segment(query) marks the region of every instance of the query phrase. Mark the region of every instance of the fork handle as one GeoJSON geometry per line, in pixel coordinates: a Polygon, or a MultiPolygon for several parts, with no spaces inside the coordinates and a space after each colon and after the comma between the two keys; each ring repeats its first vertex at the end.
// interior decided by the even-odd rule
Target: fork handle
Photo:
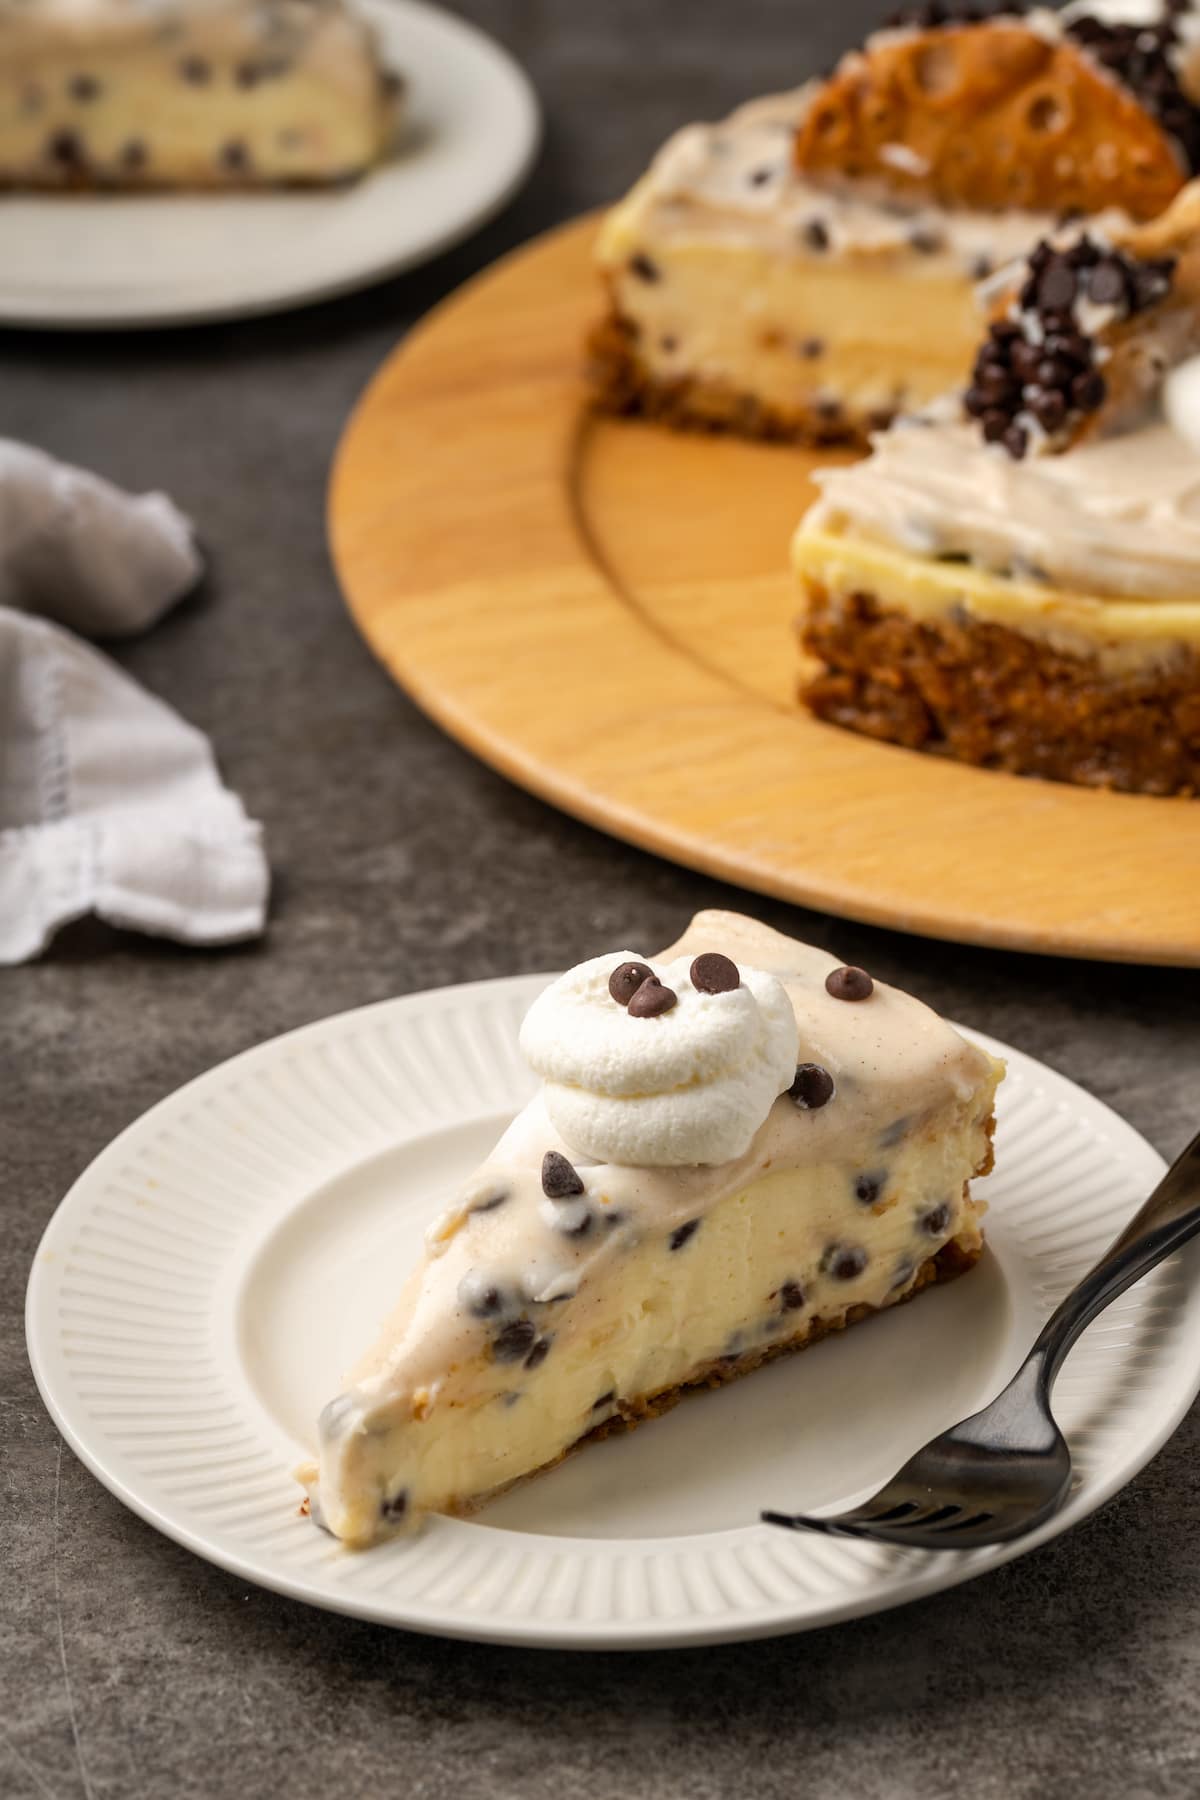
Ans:
{"type": "Polygon", "coordinates": [[[1042,1391],[1047,1394],[1066,1356],[1085,1327],[1121,1293],[1200,1232],[1200,1133],[1179,1156],[1139,1211],[1078,1285],[1063,1300],[1040,1333],[1029,1360],[1039,1359],[1042,1391]]]}

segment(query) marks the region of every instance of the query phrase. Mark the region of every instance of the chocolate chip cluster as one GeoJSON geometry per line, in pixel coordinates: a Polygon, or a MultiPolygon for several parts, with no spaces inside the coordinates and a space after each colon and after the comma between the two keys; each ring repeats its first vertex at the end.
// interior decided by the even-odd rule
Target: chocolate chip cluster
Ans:
{"type": "Polygon", "coordinates": [[[1118,250],[1103,248],[1085,236],[1063,250],[1043,241],[1029,258],[1029,274],[1019,293],[1016,316],[994,320],[976,360],[964,403],[968,415],[979,420],[986,440],[999,443],[1017,460],[1027,453],[1033,423],[1052,439],[1065,433],[1084,416],[1101,408],[1108,388],[1097,364],[1097,344],[1078,323],[1077,302],[1088,301],[1123,320],[1161,300],[1169,290],[1174,264],[1172,260],[1139,261],[1118,250]]]}
{"type": "Polygon", "coordinates": [[[1066,27],[1068,35],[1129,90],[1170,136],[1178,141],[1193,175],[1200,167],[1200,111],[1184,92],[1171,56],[1179,41],[1174,15],[1188,11],[1188,0],[1167,0],[1164,19],[1153,24],[1109,23],[1088,14],[1073,20],[1066,27]]]}

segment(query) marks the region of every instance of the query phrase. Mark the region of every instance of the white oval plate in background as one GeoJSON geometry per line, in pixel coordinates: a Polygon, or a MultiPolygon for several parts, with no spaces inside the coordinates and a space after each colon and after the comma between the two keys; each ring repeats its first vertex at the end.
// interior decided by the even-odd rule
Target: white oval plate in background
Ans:
{"type": "Polygon", "coordinates": [[[356,289],[434,256],[488,218],[515,192],[532,164],[541,132],[538,105],[528,79],[507,54],[477,29],[419,0],[357,0],[378,31],[384,62],[406,80],[405,115],[397,146],[387,160],[349,188],[220,194],[62,194],[0,196],[4,253],[0,268],[0,322],[66,328],[192,323],[272,311],[356,289]]]}
{"type": "Polygon", "coordinates": [[[881,1483],[928,1437],[991,1398],[1020,1362],[1040,1323],[1128,1219],[1162,1172],[1162,1158],[1111,1110],[1032,1058],[979,1038],[1010,1061],[999,1104],[996,1173],[986,1180],[988,1255],[968,1276],[682,1406],[649,1426],[597,1444],[499,1500],[470,1522],[435,1517],[414,1537],[351,1554],[301,1516],[290,1469],[312,1449],[315,1418],[394,1301],[421,1247],[423,1229],[533,1090],[516,1042],[520,1019],[547,977],[521,977],[417,994],[335,1017],[262,1045],[205,1074],[151,1110],[102,1153],[59,1205],[34,1262],[26,1306],[29,1352],[42,1396],[73,1451],[120,1499],[160,1530],[238,1576],[324,1608],[423,1631],[535,1646],[628,1648],[719,1642],[824,1625],[928,1594],[993,1568],[1065,1529],[1117,1492],[1167,1439],[1200,1388],[1200,1296],[1190,1249],[1129,1291],[1079,1340],[1056,1387],[1056,1410],[1075,1452],[1078,1485],[1058,1518],[1019,1544],[975,1552],[925,1553],[785,1533],[757,1522],[761,1507],[816,1510],[851,1503],[881,1483]]]}

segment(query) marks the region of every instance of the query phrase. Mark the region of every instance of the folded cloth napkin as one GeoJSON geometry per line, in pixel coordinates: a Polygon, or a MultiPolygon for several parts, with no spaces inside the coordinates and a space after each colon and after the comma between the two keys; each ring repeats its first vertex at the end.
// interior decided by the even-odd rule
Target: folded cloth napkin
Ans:
{"type": "Polygon", "coordinates": [[[269,879],[258,826],[219,779],[209,741],[95,650],[48,622],[0,607],[0,963],[13,964],[39,954],[62,924],[93,911],[112,924],[199,944],[227,942],[257,935],[263,928],[269,879]]]}
{"type": "Polygon", "coordinates": [[[189,522],[162,493],[131,496],[95,475],[60,462],[24,444],[0,438],[0,604],[43,614],[87,636],[124,635],[144,630],[197,583],[202,567],[189,522]]]}
{"type": "Polygon", "coordinates": [[[60,926],[91,911],[114,924],[203,945],[255,936],[263,929],[269,880],[259,826],[247,818],[238,798],[221,784],[208,740],[91,647],[34,613],[43,612],[88,633],[117,636],[145,628],[194,585],[202,567],[188,521],[163,494],[132,497],[98,478],[18,444],[0,440],[0,964],[18,963],[40,953],[60,926]]]}

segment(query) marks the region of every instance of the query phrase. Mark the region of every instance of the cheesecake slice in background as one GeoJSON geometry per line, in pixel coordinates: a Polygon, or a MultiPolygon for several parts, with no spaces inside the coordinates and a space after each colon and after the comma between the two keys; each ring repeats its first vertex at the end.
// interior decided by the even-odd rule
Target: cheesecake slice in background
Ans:
{"type": "Polygon", "coordinates": [[[0,186],[41,189],[206,189],[337,183],[358,176],[387,153],[395,133],[399,82],[382,67],[372,28],[343,0],[0,0],[0,186]]]}
{"type": "Polygon", "coordinates": [[[813,442],[860,441],[900,411],[917,409],[966,378],[980,330],[975,285],[1048,234],[1064,214],[1143,221],[1160,214],[1188,179],[1200,154],[1200,113],[1183,85],[1181,8],[1136,32],[1086,16],[1066,21],[1048,10],[985,19],[956,17],[952,8],[929,5],[899,19],[843,59],[829,79],[743,107],[718,126],[692,125],[677,134],[602,226],[597,253],[609,305],[592,343],[598,398],[610,410],[645,413],[671,423],[813,442]]]}
{"type": "Polygon", "coordinates": [[[700,913],[678,944],[649,960],[618,951],[568,971],[533,1003],[521,1042],[543,1085],[451,1207],[429,1227],[428,1252],[373,1346],[320,1414],[318,1459],[300,1471],[315,1519],[348,1545],[362,1547],[439,1512],[465,1513],[589,1439],[664,1411],[689,1390],[717,1385],[969,1268],[981,1253],[980,1210],[967,1184],[990,1167],[994,1092],[1003,1069],[913,998],[738,914],[700,913]]]}

